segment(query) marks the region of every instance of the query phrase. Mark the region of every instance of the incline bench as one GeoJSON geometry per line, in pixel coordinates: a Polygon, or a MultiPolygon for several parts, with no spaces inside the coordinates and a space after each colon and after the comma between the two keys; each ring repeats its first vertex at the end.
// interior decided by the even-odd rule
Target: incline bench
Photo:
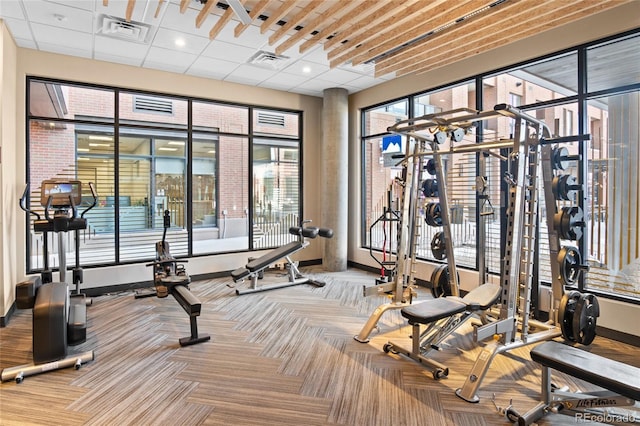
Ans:
{"type": "Polygon", "coordinates": [[[333,235],[333,230],[327,228],[305,227],[302,225],[311,221],[303,221],[300,227],[289,227],[289,233],[298,236],[298,240],[294,241],[275,249],[260,257],[249,261],[246,265],[231,272],[231,275],[235,283],[242,281],[247,278],[251,278],[251,283],[248,289],[236,289],[236,294],[239,295],[308,283],[321,287],[326,283],[305,277],[299,271],[296,264],[292,260],[290,256],[308,246],[309,242],[305,239],[314,239],[319,236],[330,239],[333,235]],[[262,278],[265,269],[283,258],[286,259],[286,265],[288,272],[288,282],[275,284],[267,286],[258,286],[258,279],[262,278]]]}
{"type": "Polygon", "coordinates": [[[412,327],[412,350],[408,350],[390,342],[384,345],[384,352],[401,353],[423,364],[428,364],[436,367],[432,372],[434,379],[439,379],[448,375],[448,368],[435,360],[426,357],[430,351],[439,349],[439,344],[474,314],[482,314],[496,302],[500,294],[500,286],[496,284],[484,284],[473,289],[462,298],[454,296],[443,297],[429,300],[402,308],[401,315],[406,318],[412,327]],[[425,330],[421,331],[421,325],[426,325],[425,330]]]}
{"type": "Polygon", "coordinates": [[[635,367],[594,354],[554,341],[549,341],[540,344],[531,350],[531,358],[542,366],[542,375],[541,401],[537,406],[518,418],[518,424],[522,426],[531,424],[550,412],[573,415],[576,420],[592,420],[614,424],[627,424],[640,422],[640,417],[634,416],[630,410],[624,413],[596,410],[605,407],[633,406],[636,401],[640,401],[640,368],[635,367]],[[571,393],[552,389],[551,378],[551,369],[558,371],[607,390],[581,393],[571,393]]]}

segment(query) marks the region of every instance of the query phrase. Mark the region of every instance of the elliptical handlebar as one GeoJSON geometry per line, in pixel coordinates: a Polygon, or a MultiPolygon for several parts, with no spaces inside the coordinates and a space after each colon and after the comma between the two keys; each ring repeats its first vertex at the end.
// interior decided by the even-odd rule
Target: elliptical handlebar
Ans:
{"type": "Polygon", "coordinates": [[[86,213],[97,205],[97,196],[93,182],[89,182],[88,185],[90,189],[93,201],[92,204],[81,213],[80,217],[83,218],[86,213]]]}
{"type": "Polygon", "coordinates": [[[41,219],[41,217],[38,213],[33,211],[26,206],[26,200],[28,196],[30,187],[30,183],[27,183],[24,190],[22,195],[19,201],[19,205],[22,210],[26,212],[35,216],[36,216],[37,221],[41,219]]]}

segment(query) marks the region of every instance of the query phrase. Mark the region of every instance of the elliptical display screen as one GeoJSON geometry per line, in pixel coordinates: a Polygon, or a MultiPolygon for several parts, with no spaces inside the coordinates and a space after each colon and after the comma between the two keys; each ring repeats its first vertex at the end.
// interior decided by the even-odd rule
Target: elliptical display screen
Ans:
{"type": "Polygon", "coordinates": [[[71,181],[49,180],[42,181],[41,190],[41,198],[40,202],[42,206],[46,206],[50,197],[51,197],[51,207],[56,208],[72,207],[72,203],[77,206],[81,203],[81,181],[71,181]]]}

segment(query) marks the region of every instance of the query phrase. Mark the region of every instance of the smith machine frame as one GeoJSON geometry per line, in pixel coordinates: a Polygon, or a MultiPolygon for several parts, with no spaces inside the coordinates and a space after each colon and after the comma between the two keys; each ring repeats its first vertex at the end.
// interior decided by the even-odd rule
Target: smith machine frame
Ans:
{"type": "MultiPolygon", "coordinates": [[[[477,391],[496,354],[563,335],[568,340],[589,345],[595,336],[595,320],[599,313],[596,297],[574,291],[565,294],[564,285],[575,283],[580,273],[586,270],[578,250],[570,246],[562,246],[561,240],[581,239],[584,222],[578,207],[558,209],[556,200],[569,199],[558,196],[558,186],[563,193],[583,190],[581,186],[553,174],[570,159],[565,148],[552,148],[553,144],[582,140],[578,137],[551,138],[550,130],[544,123],[506,104],[501,104],[486,112],[463,108],[401,121],[390,127],[389,132],[407,136],[405,155],[400,162],[404,169],[403,189],[400,197],[396,259],[396,272],[391,282],[364,291],[365,295],[387,292],[392,296],[392,302],[377,307],[355,339],[365,343],[385,311],[409,307],[414,292],[417,239],[421,228],[419,193],[425,159],[430,158],[427,168],[436,175],[439,200],[437,225],[442,226],[448,283],[446,295],[459,296],[459,277],[456,269],[443,157],[452,154],[482,152],[496,156],[507,162],[509,171],[503,176],[508,188],[506,203],[506,239],[501,264],[499,305],[494,311],[493,319],[473,330],[474,341],[479,342],[494,337],[482,350],[462,386],[455,394],[469,402],[478,402],[477,391]],[[539,179],[543,182],[552,276],[552,299],[548,323],[531,318],[532,293],[538,217],[539,179]],[[456,145],[476,122],[504,116],[514,120],[513,139],[456,145]],[[439,146],[448,138],[452,141],[449,150],[441,150],[439,146]],[[504,148],[511,149],[507,158],[494,151],[504,148]]],[[[479,269],[482,282],[486,270],[484,253],[485,231],[483,226],[477,233],[479,240],[479,269]]],[[[485,159],[481,156],[479,176],[485,173],[485,159]]],[[[485,187],[478,183],[476,190],[482,197],[485,187]]],[[[426,215],[435,215],[432,207],[425,210],[426,215]]]]}

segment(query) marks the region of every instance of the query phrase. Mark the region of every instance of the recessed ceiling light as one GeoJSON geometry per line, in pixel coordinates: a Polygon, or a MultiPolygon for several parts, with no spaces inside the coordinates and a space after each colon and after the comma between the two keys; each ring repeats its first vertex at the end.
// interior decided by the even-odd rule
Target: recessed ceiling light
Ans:
{"type": "Polygon", "coordinates": [[[311,71],[311,67],[309,66],[305,66],[302,68],[302,72],[306,74],[310,73],[311,71]]]}
{"type": "Polygon", "coordinates": [[[179,47],[184,47],[186,44],[185,40],[182,38],[177,38],[175,41],[175,45],[179,47]]]}
{"type": "Polygon", "coordinates": [[[158,149],[158,150],[163,151],[177,151],[177,148],[165,147],[161,147],[159,148],[158,149]]]}

